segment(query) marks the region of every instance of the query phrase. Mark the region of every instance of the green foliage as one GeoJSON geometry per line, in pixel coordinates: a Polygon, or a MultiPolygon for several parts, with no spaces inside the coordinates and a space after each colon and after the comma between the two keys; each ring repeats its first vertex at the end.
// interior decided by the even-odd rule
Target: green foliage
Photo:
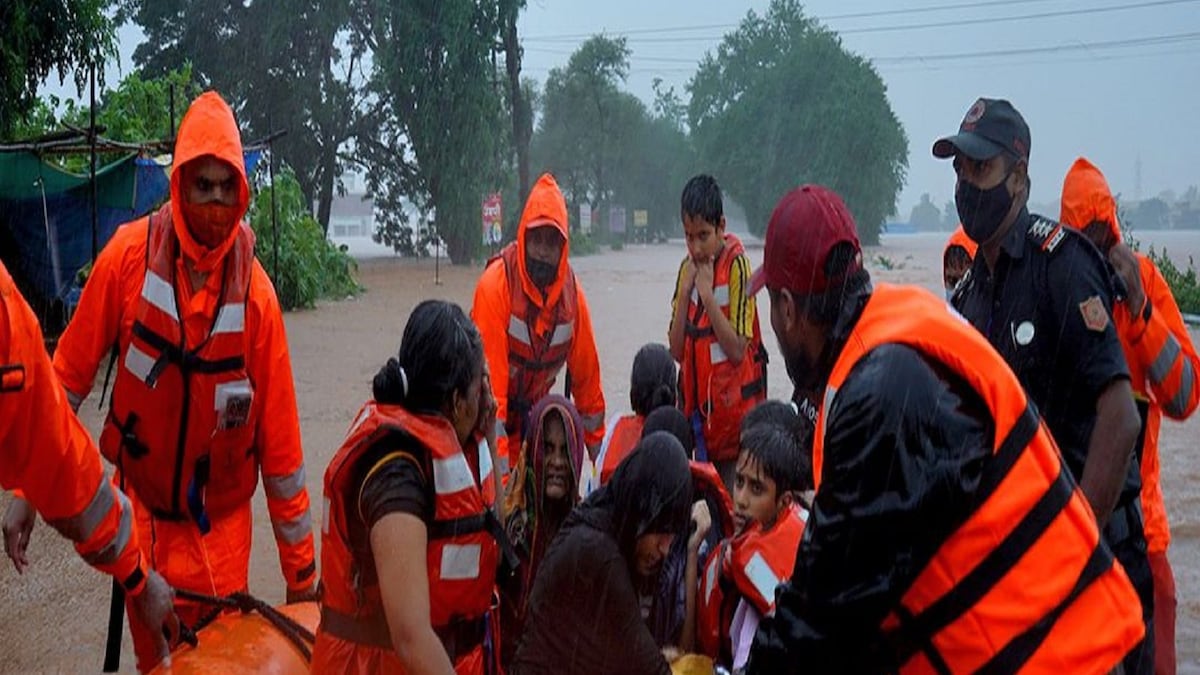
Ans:
{"type": "Polygon", "coordinates": [[[276,174],[275,190],[265,186],[254,198],[249,215],[251,225],[256,234],[255,254],[273,279],[276,292],[284,310],[313,307],[318,299],[327,298],[340,299],[357,293],[362,289],[352,275],[357,266],[348,254],[328,241],[322,229],[310,213],[294,172],[288,167],[276,174]],[[275,242],[272,226],[272,198],[274,194],[278,228],[278,277],[276,277],[275,242]]]}
{"type": "Polygon", "coordinates": [[[131,20],[145,31],[147,40],[134,51],[134,62],[150,75],[162,75],[192,62],[198,82],[221,93],[237,112],[246,139],[260,139],[281,129],[288,132],[272,144],[282,161],[294,167],[308,203],[317,204],[317,219],[327,229],[330,207],[348,158],[341,154],[356,136],[375,137],[363,105],[365,79],[361,64],[367,49],[362,36],[372,4],[349,0],[271,0],[267,2],[197,2],[190,0],[120,0],[120,20],[131,20]]]}
{"type": "MultiPolygon", "coordinates": [[[[72,72],[77,89],[82,91],[87,83],[90,67],[116,54],[115,26],[106,13],[111,0],[89,0],[23,1],[4,0],[0,5],[0,100],[0,139],[10,138],[13,130],[35,107],[38,86],[55,70],[62,81],[72,72]]],[[[103,67],[97,67],[98,84],[103,82],[103,67]]]]}
{"type": "Polygon", "coordinates": [[[586,203],[599,210],[608,205],[623,205],[630,216],[635,208],[648,210],[650,231],[657,233],[673,232],[678,228],[678,194],[694,169],[694,156],[683,127],[685,107],[673,88],[664,89],[660,80],[654,83],[656,95],[652,112],[636,97],[621,89],[630,53],[623,38],[615,39],[598,36],[589,39],[572,55],[566,67],[552,70],[543,94],[541,123],[533,142],[534,167],[554,173],[569,202],[576,204],[586,203]]]}
{"type": "Polygon", "coordinates": [[[1147,255],[1159,269],[1167,283],[1181,311],[1190,314],[1200,314],[1200,281],[1197,276],[1194,260],[1189,256],[1188,263],[1185,270],[1179,269],[1169,257],[1165,248],[1159,254],[1152,245],[1147,255]]]}
{"type": "Polygon", "coordinates": [[[908,139],[890,106],[882,79],[868,61],[843,49],[839,36],[805,15],[797,0],[772,0],[765,17],[749,11],[737,30],[725,36],[715,55],[707,54],[690,83],[689,119],[697,152],[732,197],[745,208],[752,231],[761,234],[778,199],[791,188],[804,183],[820,183],[840,193],[855,216],[863,244],[875,244],[885,218],[892,213],[907,170],[908,139]]]}
{"type": "Polygon", "coordinates": [[[438,235],[445,243],[452,263],[467,263],[481,251],[480,205],[482,196],[503,183],[506,170],[504,136],[494,131],[507,125],[497,74],[492,65],[492,52],[499,39],[500,22],[496,3],[477,0],[442,0],[438,2],[396,2],[375,8],[367,41],[372,48],[374,69],[370,87],[381,122],[373,138],[359,138],[382,228],[391,228],[404,218],[400,196],[409,196],[422,211],[433,213],[438,235]]]}

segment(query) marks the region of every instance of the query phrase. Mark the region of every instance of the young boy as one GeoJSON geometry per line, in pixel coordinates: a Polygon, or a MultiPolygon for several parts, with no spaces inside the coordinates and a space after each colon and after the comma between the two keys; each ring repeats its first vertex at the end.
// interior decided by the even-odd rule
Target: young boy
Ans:
{"type": "Polygon", "coordinates": [[[752,272],[739,238],[727,232],[720,189],[713,177],[699,174],[688,181],[681,196],[681,217],[687,244],[687,254],[681,263],[672,305],[669,339],[671,355],[681,364],[683,409],[696,435],[696,459],[713,462],[727,488],[732,492],[738,446],[739,425],[744,414],[766,396],[766,359],[753,297],[745,293],[752,272]]]}
{"type": "Polygon", "coordinates": [[[706,562],[700,588],[701,595],[697,620],[700,651],[737,671],[744,667],[759,619],[773,610],[775,587],[790,576],[803,531],[806,512],[800,507],[798,493],[811,489],[811,461],[806,449],[811,433],[790,404],[768,400],[760,405],[747,418],[741,438],[741,450],[737,459],[734,504],[737,534],[716,549],[706,562]]]}
{"type": "Polygon", "coordinates": [[[943,281],[947,300],[951,297],[955,289],[971,267],[978,245],[966,235],[961,224],[951,235],[945,247],[943,257],[943,281]]]}

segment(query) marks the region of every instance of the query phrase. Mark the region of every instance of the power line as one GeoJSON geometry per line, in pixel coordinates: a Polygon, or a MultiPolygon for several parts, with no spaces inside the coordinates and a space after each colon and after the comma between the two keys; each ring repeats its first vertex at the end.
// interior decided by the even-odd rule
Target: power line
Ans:
{"type": "Polygon", "coordinates": [[[1095,50],[1150,45],[1173,44],[1200,40],[1200,32],[1185,33],[1119,40],[1064,44],[1036,47],[1001,50],[920,55],[889,56],[869,58],[872,63],[879,64],[914,62],[936,62],[1025,55],[1095,50]]]}
{"type": "MultiPolygon", "coordinates": [[[[918,7],[905,9],[893,9],[813,17],[820,21],[878,17],[936,12],[941,11],[997,6],[1009,7],[1014,5],[1040,3],[1054,0],[990,0],[918,7]]],[[[613,31],[613,35],[620,36],[665,33],[686,32],[701,30],[721,30],[739,27],[740,23],[725,23],[653,28],[641,28],[613,31]]],[[[596,32],[586,33],[526,36],[521,39],[542,41],[549,40],[585,39],[594,36],[596,32]]]]}
{"type": "MultiPolygon", "coordinates": [[[[1183,4],[1192,4],[1200,0],[1151,0],[1142,2],[1108,6],[1061,10],[1018,15],[983,18],[978,17],[945,21],[842,29],[838,30],[830,28],[830,30],[840,35],[932,29],[985,24],[1033,20],[1097,14],[1183,4]]],[[[636,43],[665,43],[711,42],[723,40],[724,35],[702,35],[704,36],[656,37],[629,37],[626,41],[636,43]]],[[[576,39],[590,37],[595,34],[581,34],[576,36],[544,37],[540,38],[530,37],[522,38],[527,41],[544,42],[568,42],[576,39]]],[[[841,15],[841,17],[816,17],[821,21],[844,18],[850,15],[841,15]]],[[[913,10],[890,10],[891,14],[913,10]]],[[[864,12],[857,15],[877,14],[864,12]]],[[[972,3],[978,5],[996,3],[972,3]]],[[[621,37],[627,34],[614,34],[621,37]]]]}

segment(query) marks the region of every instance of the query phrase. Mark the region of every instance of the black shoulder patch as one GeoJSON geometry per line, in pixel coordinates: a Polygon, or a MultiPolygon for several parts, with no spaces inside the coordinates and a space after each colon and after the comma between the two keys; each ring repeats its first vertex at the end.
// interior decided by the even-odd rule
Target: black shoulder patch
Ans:
{"type": "Polygon", "coordinates": [[[1031,216],[1029,227],[1027,231],[1027,237],[1034,245],[1047,254],[1052,254],[1059,246],[1067,235],[1068,228],[1053,220],[1035,214],[1031,216]]]}

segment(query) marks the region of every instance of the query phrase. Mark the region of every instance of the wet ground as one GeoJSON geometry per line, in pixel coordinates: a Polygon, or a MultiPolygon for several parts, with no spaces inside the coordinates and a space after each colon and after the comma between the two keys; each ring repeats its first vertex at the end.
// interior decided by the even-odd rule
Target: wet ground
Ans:
{"type": "MultiPolygon", "coordinates": [[[[408,313],[422,298],[447,298],[469,307],[480,267],[442,267],[436,285],[433,262],[382,258],[362,262],[359,278],[369,290],[357,299],[322,304],[318,309],[288,314],[286,320],[294,370],[315,522],[320,523],[320,491],[323,471],[359,406],[369,393],[369,382],[379,366],[395,351],[408,313]]],[[[0,560],[0,672],[98,672],[102,661],[110,583],[85,565],[45,524],[38,524],[31,546],[32,569],[19,578],[7,560],[0,560]]],[[[647,341],[665,342],[671,292],[683,244],[644,245],[572,260],[591,307],[609,411],[628,410],[629,369],[636,350],[647,341]]],[[[1174,535],[1170,554],[1178,581],[1179,607],[1178,647],[1181,671],[1200,671],[1200,465],[1193,459],[1200,433],[1200,416],[1185,424],[1165,423],[1162,438],[1164,484],[1174,535]]],[[[919,283],[935,290],[940,287],[941,236],[916,235],[893,238],[864,254],[876,280],[919,283]]],[[[251,575],[251,592],[271,602],[283,601],[284,589],[262,492],[255,499],[256,528],[251,575]]],[[[769,382],[772,397],[786,397],[790,389],[766,318],[762,328],[772,359],[769,382]]],[[[1182,263],[1187,252],[1200,251],[1200,234],[1153,233],[1143,238],[1165,244],[1182,263]]],[[[94,397],[83,404],[82,417],[95,432],[102,418],[94,397]]],[[[133,672],[132,653],[127,636],[122,671],[133,672]]],[[[761,249],[749,245],[753,262],[761,261],[761,249]]]]}

